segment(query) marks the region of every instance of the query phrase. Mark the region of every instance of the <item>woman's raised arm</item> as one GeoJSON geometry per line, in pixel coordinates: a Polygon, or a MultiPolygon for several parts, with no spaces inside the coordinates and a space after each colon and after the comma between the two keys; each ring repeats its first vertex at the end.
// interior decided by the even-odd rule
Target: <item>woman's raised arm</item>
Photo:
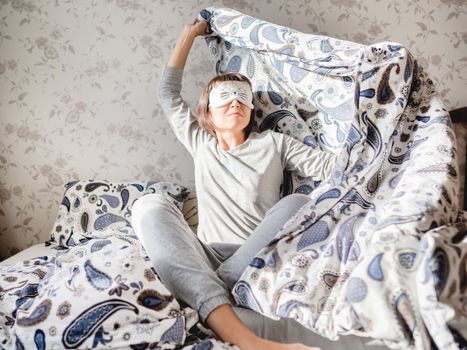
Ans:
{"type": "Polygon", "coordinates": [[[168,64],[168,66],[180,69],[184,69],[187,58],[192,47],[194,41],[197,36],[201,36],[205,35],[205,31],[207,27],[207,22],[203,21],[199,22],[195,19],[194,19],[191,24],[186,24],[183,29],[178,39],[170,57],[168,64]]]}
{"type": "Polygon", "coordinates": [[[197,36],[204,35],[207,26],[207,22],[198,22],[194,19],[191,24],[185,25],[179,37],[173,50],[168,63],[164,68],[161,75],[159,83],[159,96],[160,104],[177,138],[193,156],[196,152],[199,145],[207,141],[211,137],[205,130],[201,129],[195,117],[181,95],[183,73],[186,61],[194,41],[197,36]]]}

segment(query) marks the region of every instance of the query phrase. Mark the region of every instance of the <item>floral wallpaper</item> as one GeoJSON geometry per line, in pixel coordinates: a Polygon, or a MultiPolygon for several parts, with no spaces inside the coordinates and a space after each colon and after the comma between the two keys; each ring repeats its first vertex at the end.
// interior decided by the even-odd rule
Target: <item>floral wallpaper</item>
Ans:
{"type": "MultiPolygon", "coordinates": [[[[431,74],[448,109],[467,106],[467,2],[463,0],[422,1],[402,0],[391,1],[361,0],[258,0],[188,1],[160,0],[93,0],[71,1],[47,0],[0,0],[0,260],[47,239],[51,231],[66,182],[77,179],[106,179],[116,181],[140,181],[155,179],[178,182],[194,190],[193,164],[189,154],[175,138],[160,109],[157,94],[158,78],[183,24],[188,22],[202,9],[209,6],[229,7],[265,20],[294,28],[300,31],[322,34],[367,44],[382,41],[396,41],[406,45],[431,74]]],[[[215,74],[212,65],[206,63],[207,49],[203,40],[197,40],[188,60],[183,91],[188,102],[193,108],[203,85],[215,74]]]]}

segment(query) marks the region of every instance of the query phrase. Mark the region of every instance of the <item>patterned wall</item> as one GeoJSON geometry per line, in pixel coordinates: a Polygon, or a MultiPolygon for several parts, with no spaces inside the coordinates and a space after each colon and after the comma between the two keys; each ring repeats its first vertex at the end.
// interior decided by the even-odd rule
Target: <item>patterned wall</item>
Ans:
{"type": "MultiPolygon", "coordinates": [[[[467,2],[463,0],[422,1],[306,0],[275,1],[269,0],[250,1],[242,0],[207,1],[143,0],[65,1],[53,0],[0,0],[0,259],[5,258],[29,246],[43,241],[49,236],[63,192],[63,184],[73,179],[107,179],[115,181],[158,179],[181,183],[194,189],[194,172],[190,156],[176,140],[160,110],[157,98],[158,77],[183,24],[187,22],[201,9],[209,6],[230,7],[259,18],[306,32],[312,32],[364,43],[383,41],[397,41],[407,46],[431,74],[448,109],[467,106],[467,96],[464,92],[467,86],[467,2]]],[[[204,83],[215,75],[212,66],[206,63],[207,50],[203,40],[197,40],[189,59],[185,75],[184,94],[190,105],[194,105],[204,83]]]]}

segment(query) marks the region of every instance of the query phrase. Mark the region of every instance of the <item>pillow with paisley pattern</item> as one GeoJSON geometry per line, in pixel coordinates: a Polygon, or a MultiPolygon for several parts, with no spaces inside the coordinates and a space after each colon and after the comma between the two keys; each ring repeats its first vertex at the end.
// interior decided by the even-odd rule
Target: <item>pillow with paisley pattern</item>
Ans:
{"type": "Polygon", "coordinates": [[[190,193],[186,187],[175,183],[150,181],[144,182],[114,182],[103,180],[82,180],[68,182],[65,186],[65,191],[49,240],[45,242],[46,246],[52,246],[57,249],[66,249],[93,238],[104,238],[110,236],[115,232],[135,237],[131,224],[131,209],[134,202],[143,195],[154,193],[166,194],[181,211],[184,203],[190,193]]]}

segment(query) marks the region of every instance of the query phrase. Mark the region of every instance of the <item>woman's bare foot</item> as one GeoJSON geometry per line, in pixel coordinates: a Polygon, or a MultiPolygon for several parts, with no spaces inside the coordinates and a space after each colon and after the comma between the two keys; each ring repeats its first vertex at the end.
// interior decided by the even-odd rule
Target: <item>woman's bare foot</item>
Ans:
{"type": "Polygon", "coordinates": [[[223,304],[212,311],[207,318],[206,322],[210,329],[214,331],[221,340],[228,342],[237,346],[242,350],[319,350],[319,348],[306,346],[302,344],[283,344],[267,340],[259,337],[243,324],[233,310],[231,306],[227,304],[223,304]]]}

